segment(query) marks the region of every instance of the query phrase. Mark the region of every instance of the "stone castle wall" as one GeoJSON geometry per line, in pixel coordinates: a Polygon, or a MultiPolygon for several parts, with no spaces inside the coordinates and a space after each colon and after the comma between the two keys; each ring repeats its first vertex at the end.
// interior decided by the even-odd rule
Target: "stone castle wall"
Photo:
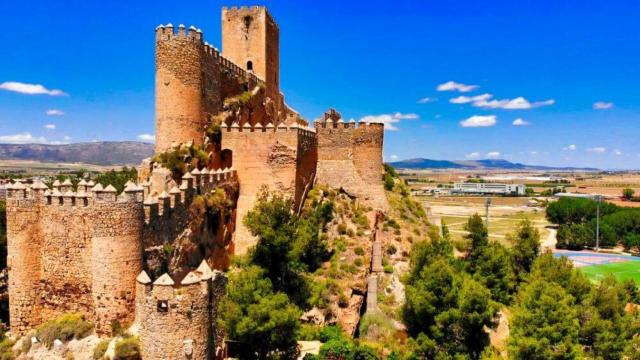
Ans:
{"type": "Polygon", "coordinates": [[[304,193],[313,182],[315,171],[315,135],[312,130],[300,128],[296,125],[291,127],[281,124],[276,127],[271,124],[263,127],[259,124],[252,126],[246,123],[242,126],[236,123],[229,125],[223,125],[222,140],[222,148],[232,150],[234,167],[237,171],[240,188],[237,211],[238,215],[238,222],[235,235],[235,250],[237,254],[243,254],[255,243],[255,239],[241,222],[254,205],[260,189],[265,186],[272,190],[281,191],[293,197],[296,204],[300,204],[304,193]]]}
{"type": "MultiPolygon", "coordinates": [[[[155,248],[162,250],[165,243],[173,246],[183,240],[183,233],[191,234],[188,206],[195,195],[210,192],[217,188],[237,188],[237,177],[234,169],[210,171],[194,171],[195,175],[187,174],[180,185],[155,197],[148,193],[151,184],[145,183],[143,188],[131,183],[120,196],[111,186],[105,189],[98,185],[89,190],[86,186],[79,186],[78,192],[71,191],[70,186],[49,188],[40,183],[27,187],[19,183],[9,188],[7,203],[8,247],[8,258],[11,328],[14,333],[21,334],[48,320],[70,312],[81,312],[95,324],[98,334],[110,333],[112,319],[128,325],[134,321],[134,305],[136,297],[135,278],[142,269],[152,267],[149,259],[155,248]]],[[[220,239],[198,239],[197,250],[187,249],[188,256],[175,256],[169,270],[176,276],[181,276],[206,258],[221,258],[218,247],[228,250],[220,239]]],[[[230,241],[235,219],[227,214],[221,214],[225,218],[217,220],[215,229],[203,236],[226,236],[230,241]]]]}
{"type": "Polygon", "coordinates": [[[139,295],[137,309],[139,314],[141,350],[143,359],[211,359],[216,347],[216,326],[215,322],[218,303],[224,293],[226,278],[221,272],[211,271],[207,263],[203,262],[198,269],[187,274],[178,284],[166,273],[153,282],[143,271],[137,279],[137,291],[139,295]]]}
{"type": "Polygon", "coordinates": [[[129,194],[116,198],[115,193],[107,192],[88,198],[86,193],[78,194],[68,191],[63,195],[57,188],[52,192],[41,187],[33,189],[11,189],[7,204],[8,214],[8,264],[10,280],[10,305],[11,327],[14,332],[19,334],[45,321],[69,312],[82,312],[93,320],[99,333],[109,332],[111,320],[116,319],[124,323],[133,321],[132,309],[135,298],[135,288],[132,280],[142,268],[142,236],[143,212],[141,200],[129,194]]]}
{"type": "Polygon", "coordinates": [[[331,118],[325,114],[325,119],[315,122],[318,146],[318,156],[316,181],[337,188],[342,188],[347,192],[373,207],[385,210],[388,206],[382,180],[382,156],[384,129],[384,124],[344,122],[337,117],[331,118]]]}
{"type": "Polygon", "coordinates": [[[219,54],[218,50],[204,42],[201,30],[192,27],[187,30],[180,24],[176,33],[172,24],[165,26],[159,26],[156,31],[156,153],[170,148],[173,142],[184,143],[192,141],[196,144],[202,144],[203,134],[212,117],[221,110],[224,99],[235,95],[264,82],[253,74],[247,72],[219,54]]]}
{"type": "Polygon", "coordinates": [[[245,69],[251,68],[256,75],[265,81],[269,97],[275,100],[279,98],[279,30],[276,23],[265,7],[252,6],[250,7],[233,7],[229,8],[223,7],[222,12],[222,47],[224,56],[245,69]]]}

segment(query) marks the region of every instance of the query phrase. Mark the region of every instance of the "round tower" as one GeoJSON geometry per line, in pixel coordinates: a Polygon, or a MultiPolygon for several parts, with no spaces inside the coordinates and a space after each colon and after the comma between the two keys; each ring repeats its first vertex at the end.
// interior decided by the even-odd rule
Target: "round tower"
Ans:
{"type": "Polygon", "coordinates": [[[134,197],[124,198],[118,200],[110,199],[94,203],[95,213],[93,224],[94,232],[91,240],[92,292],[94,302],[96,331],[101,334],[107,334],[111,332],[111,321],[116,320],[125,325],[133,323],[135,314],[136,286],[136,278],[142,269],[143,257],[142,233],[144,222],[143,203],[134,197]]]}
{"type": "Polygon", "coordinates": [[[177,285],[168,274],[164,274],[150,285],[140,284],[139,289],[145,292],[144,298],[140,305],[140,337],[142,358],[147,359],[209,359],[212,347],[212,325],[210,305],[210,279],[197,272],[191,272],[177,285]]]}
{"type": "Polygon", "coordinates": [[[40,295],[38,285],[41,278],[41,254],[42,238],[39,231],[38,223],[40,216],[40,203],[35,199],[26,197],[26,192],[23,184],[17,184],[10,187],[7,202],[7,245],[8,249],[7,264],[9,279],[9,299],[11,331],[15,334],[20,335],[34,326],[41,323],[38,299],[40,295]]]}
{"type": "Polygon", "coordinates": [[[173,142],[181,143],[191,141],[199,144],[202,140],[202,134],[207,121],[204,112],[204,93],[206,85],[203,63],[207,55],[202,38],[201,31],[192,27],[187,31],[184,25],[180,25],[176,34],[172,24],[157,27],[156,35],[156,152],[160,152],[169,148],[173,142]]]}

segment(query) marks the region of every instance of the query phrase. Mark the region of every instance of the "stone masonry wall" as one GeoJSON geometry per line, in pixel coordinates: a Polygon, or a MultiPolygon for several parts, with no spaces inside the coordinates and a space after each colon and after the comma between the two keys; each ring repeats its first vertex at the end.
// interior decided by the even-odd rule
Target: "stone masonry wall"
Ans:
{"type": "Polygon", "coordinates": [[[222,148],[231,150],[233,154],[233,164],[238,173],[238,179],[240,186],[240,192],[238,200],[237,215],[238,222],[235,235],[235,248],[236,254],[244,254],[255,242],[255,238],[251,235],[242,222],[248,211],[252,209],[255,203],[257,194],[263,186],[276,191],[281,191],[292,196],[298,205],[304,190],[313,180],[315,134],[309,130],[301,129],[296,126],[290,128],[281,124],[277,127],[252,127],[248,126],[241,128],[237,123],[231,126],[223,128],[222,141],[222,148]]]}
{"type": "Polygon", "coordinates": [[[202,144],[203,134],[212,117],[220,111],[225,98],[236,95],[263,82],[255,76],[245,71],[220,55],[218,50],[203,41],[202,31],[193,27],[187,30],[181,25],[175,33],[173,25],[157,27],[156,33],[156,153],[170,148],[172,143],[184,143],[192,141],[196,144],[202,144]]]}
{"type": "Polygon", "coordinates": [[[318,160],[316,181],[337,188],[341,188],[370,206],[385,210],[388,206],[382,180],[382,154],[384,129],[382,124],[372,124],[338,121],[328,118],[315,122],[318,146],[318,160]]]}
{"type": "Polygon", "coordinates": [[[197,269],[189,273],[177,284],[168,274],[164,274],[153,282],[143,271],[137,279],[137,291],[139,298],[136,311],[139,317],[140,329],[141,350],[143,359],[212,359],[215,351],[216,339],[216,326],[217,306],[220,299],[223,295],[226,284],[226,278],[222,273],[211,270],[207,263],[203,262],[197,269]]]}
{"type": "Polygon", "coordinates": [[[252,6],[239,8],[233,7],[229,8],[223,7],[222,12],[222,47],[224,56],[247,71],[250,62],[254,73],[265,81],[269,98],[276,100],[279,95],[279,30],[275,22],[265,7],[252,6]]]}
{"type": "Polygon", "coordinates": [[[108,193],[89,199],[87,195],[68,192],[63,196],[58,190],[44,192],[42,187],[33,189],[13,190],[8,204],[9,252],[11,329],[17,334],[21,334],[47,320],[69,312],[82,312],[95,323],[98,333],[110,332],[110,321],[116,319],[124,323],[131,322],[135,288],[133,280],[142,266],[142,204],[134,198],[123,196],[117,199],[114,193],[108,193]]]}

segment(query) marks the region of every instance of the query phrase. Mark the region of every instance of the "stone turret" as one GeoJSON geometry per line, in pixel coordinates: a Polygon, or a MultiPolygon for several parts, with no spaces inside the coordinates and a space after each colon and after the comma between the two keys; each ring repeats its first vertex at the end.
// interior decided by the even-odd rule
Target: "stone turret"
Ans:
{"type": "Polygon", "coordinates": [[[181,281],[177,282],[168,274],[164,274],[152,282],[145,272],[141,272],[137,280],[137,291],[139,299],[136,311],[139,317],[141,346],[143,359],[210,359],[214,352],[216,316],[217,304],[224,291],[226,283],[226,278],[223,273],[211,270],[204,260],[197,270],[189,272],[181,281]]]}

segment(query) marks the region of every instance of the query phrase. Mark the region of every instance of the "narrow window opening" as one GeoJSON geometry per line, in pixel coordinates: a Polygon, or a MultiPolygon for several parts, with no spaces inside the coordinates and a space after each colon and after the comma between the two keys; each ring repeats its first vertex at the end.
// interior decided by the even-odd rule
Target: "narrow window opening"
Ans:
{"type": "Polygon", "coordinates": [[[247,61],[247,70],[249,71],[253,71],[253,65],[252,61],[247,61]]]}
{"type": "Polygon", "coordinates": [[[157,302],[157,311],[163,313],[164,313],[168,312],[168,301],[164,300],[161,300],[157,302]]]}

